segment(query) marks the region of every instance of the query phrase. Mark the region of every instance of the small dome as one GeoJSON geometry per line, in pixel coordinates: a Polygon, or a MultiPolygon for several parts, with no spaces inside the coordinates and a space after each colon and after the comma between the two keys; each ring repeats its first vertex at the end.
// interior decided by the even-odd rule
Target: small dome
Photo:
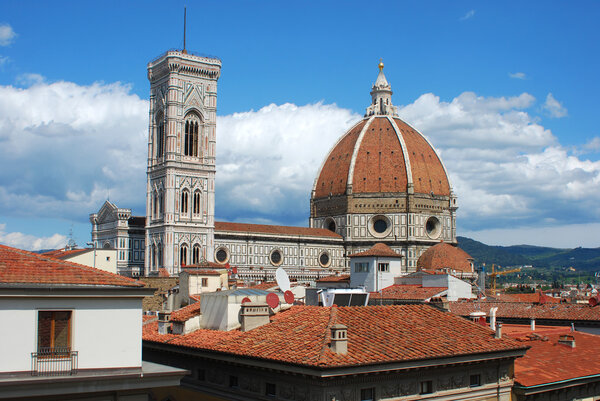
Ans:
{"type": "Polygon", "coordinates": [[[441,242],[426,250],[420,257],[417,262],[417,270],[437,270],[448,269],[465,273],[473,273],[473,266],[472,262],[473,258],[463,250],[444,242],[441,242]]]}
{"type": "Polygon", "coordinates": [[[327,156],[315,182],[313,198],[348,194],[350,190],[353,194],[364,193],[402,193],[409,192],[450,196],[450,184],[444,166],[431,144],[419,132],[397,117],[386,115],[373,115],[362,120],[343,135],[327,156]]]}

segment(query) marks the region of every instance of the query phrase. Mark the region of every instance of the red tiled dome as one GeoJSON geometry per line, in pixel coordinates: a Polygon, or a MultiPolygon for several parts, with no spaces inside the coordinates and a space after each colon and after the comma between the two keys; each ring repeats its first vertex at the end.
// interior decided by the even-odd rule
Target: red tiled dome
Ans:
{"type": "Polygon", "coordinates": [[[450,185],[444,166],[430,143],[418,132],[399,118],[382,115],[376,115],[362,120],[343,135],[330,152],[322,166],[314,186],[314,198],[346,194],[350,185],[353,193],[406,193],[411,182],[416,193],[450,196],[450,185]]]}
{"type": "Polygon", "coordinates": [[[426,250],[419,258],[417,262],[417,270],[432,270],[449,269],[466,273],[473,273],[473,267],[471,262],[473,258],[463,250],[444,242],[441,242],[426,250]]]}

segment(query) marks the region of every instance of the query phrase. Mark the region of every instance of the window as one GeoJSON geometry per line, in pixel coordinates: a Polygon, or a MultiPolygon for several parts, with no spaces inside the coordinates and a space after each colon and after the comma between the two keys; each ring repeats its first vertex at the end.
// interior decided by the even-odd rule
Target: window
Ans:
{"type": "Polygon", "coordinates": [[[273,383],[266,383],[265,391],[265,395],[274,397],[275,395],[276,397],[276,385],[273,383]]]}
{"type": "Polygon", "coordinates": [[[429,394],[433,392],[433,390],[432,381],[430,380],[426,381],[422,381],[420,384],[420,394],[429,394]]]}
{"type": "Polygon", "coordinates": [[[181,196],[181,200],[180,211],[182,214],[186,214],[189,212],[188,211],[189,191],[185,190],[183,190],[181,196]]]}
{"type": "Polygon", "coordinates": [[[481,375],[479,374],[472,374],[474,375],[470,375],[470,387],[476,387],[481,386],[481,375]]]}
{"type": "Polygon", "coordinates": [[[381,272],[389,272],[389,263],[378,263],[378,271],[381,272]]]}
{"type": "Polygon", "coordinates": [[[194,114],[190,114],[186,119],[185,126],[184,151],[184,156],[198,156],[198,148],[199,128],[201,121],[198,115],[194,114]]]}
{"type": "Polygon", "coordinates": [[[153,195],[153,201],[152,216],[153,218],[157,218],[158,214],[158,193],[155,191],[153,195]]]}
{"type": "Polygon", "coordinates": [[[160,242],[157,247],[157,255],[156,266],[158,267],[162,267],[163,263],[163,254],[162,245],[160,242]]]}
{"type": "Polygon", "coordinates": [[[70,351],[71,343],[71,323],[72,311],[38,311],[38,352],[47,353],[66,352],[70,351]]]}
{"type": "Polygon", "coordinates": [[[200,205],[201,196],[200,195],[200,191],[196,191],[194,192],[193,201],[193,214],[195,215],[199,215],[200,213],[201,208],[200,205]]]}
{"type": "Polygon", "coordinates": [[[270,255],[270,261],[272,265],[277,266],[281,264],[283,260],[283,257],[280,250],[273,250],[270,255]]]}
{"type": "Polygon", "coordinates": [[[373,388],[367,388],[365,389],[361,389],[361,396],[360,400],[363,401],[370,401],[375,400],[375,389],[373,388]]]}
{"type": "Polygon", "coordinates": [[[356,273],[367,272],[369,271],[369,263],[367,262],[359,262],[355,263],[355,271],[356,273]]]}
{"type": "Polygon", "coordinates": [[[204,287],[208,287],[208,278],[202,278],[201,281],[201,286],[204,287]]]}
{"type": "Polygon", "coordinates": [[[222,264],[226,263],[229,259],[229,255],[227,251],[227,249],[222,247],[223,248],[219,248],[216,253],[216,260],[217,262],[222,264]]]}
{"type": "Polygon", "coordinates": [[[157,140],[156,155],[158,157],[162,157],[164,154],[164,146],[165,140],[164,136],[165,132],[164,125],[164,119],[162,113],[157,115],[157,133],[156,142],[157,140]]]}
{"type": "Polygon", "coordinates": [[[197,243],[193,248],[192,262],[193,264],[197,264],[200,263],[200,247],[197,243]]]}
{"type": "Polygon", "coordinates": [[[188,248],[186,244],[182,244],[180,250],[180,266],[184,266],[187,265],[187,260],[188,248]]]}
{"type": "Polygon", "coordinates": [[[328,267],[330,263],[330,258],[328,252],[324,251],[326,252],[321,253],[321,254],[319,257],[319,263],[321,267],[328,267]]]}
{"type": "Polygon", "coordinates": [[[229,378],[229,387],[232,387],[237,388],[238,386],[238,377],[236,376],[230,375],[229,378]]]}

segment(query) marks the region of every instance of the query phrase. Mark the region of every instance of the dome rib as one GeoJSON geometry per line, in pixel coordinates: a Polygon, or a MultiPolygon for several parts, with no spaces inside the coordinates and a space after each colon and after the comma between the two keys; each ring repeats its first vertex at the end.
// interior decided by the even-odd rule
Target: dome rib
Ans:
{"type": "Polygon", "coordinates": [[[387,116],[387,118],[390,122],[397,136],[400,143],[402,149],[405,166],[406,166],[407,182],[408,187],[414,186],[412,175],[412,169],[408,152],[407,147],[405,142],[401,131],[392,117],[387,116]]]}
{"type": "Polygon", "coordinates": [[[376,116],[371,116],[363,127],[355,144],[351,161],[350,167],[348,172],[347,185],[351,188],[353,188],[353,179],[356,162],[357,155],[364,136],[375,117],[376,116]]]}

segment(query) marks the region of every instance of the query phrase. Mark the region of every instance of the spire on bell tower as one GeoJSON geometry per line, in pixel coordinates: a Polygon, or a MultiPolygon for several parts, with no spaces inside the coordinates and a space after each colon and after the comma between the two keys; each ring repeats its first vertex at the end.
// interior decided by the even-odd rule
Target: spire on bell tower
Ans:
{"type": "Polygon", "coordinates": [[[379,67],[379,73],[370,93],[372,97],[372,103],[366,110],[365,116],[378,115],[384,115],[397,116],[397,108],[392,103],[391,97],[393,93],[383,71],[384,65],[382,59],[380,59],[379,67]]]}

